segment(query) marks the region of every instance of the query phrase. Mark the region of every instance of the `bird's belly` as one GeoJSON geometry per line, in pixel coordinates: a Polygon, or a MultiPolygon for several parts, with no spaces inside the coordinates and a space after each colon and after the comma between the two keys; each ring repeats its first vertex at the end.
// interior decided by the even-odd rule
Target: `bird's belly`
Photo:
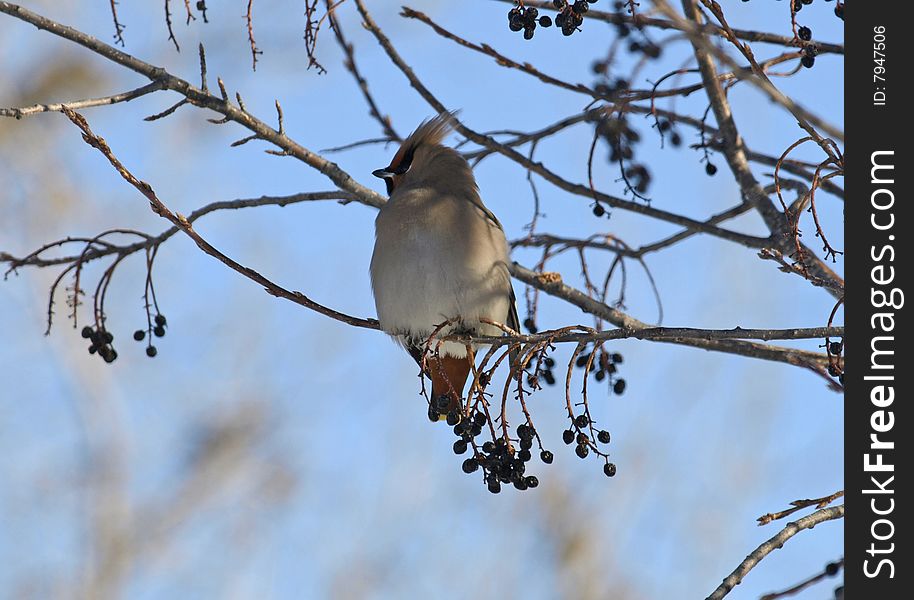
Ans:
{"type": "MultiPolygon", "coordinates": [[[[453,245],[443,236],[432,236],[414,229],[410,233],[405,232],[396,245],[376,249],[372,262],[371,271],[378,318],[384,330],[405,340],[423,342],[440,325],[451,319],[460,320],[440,330],[444,334],[460,327],[488,334],[498,334],[498,328],[481,325],[480,318],[484,317],[499,322],[504,322],[509,311],[510,284],[504,264],[457,255],[452,251],[453,245]]],[[[462,355],[466,350],[448,342],[445,349],[447,354],[462,355]]]]}

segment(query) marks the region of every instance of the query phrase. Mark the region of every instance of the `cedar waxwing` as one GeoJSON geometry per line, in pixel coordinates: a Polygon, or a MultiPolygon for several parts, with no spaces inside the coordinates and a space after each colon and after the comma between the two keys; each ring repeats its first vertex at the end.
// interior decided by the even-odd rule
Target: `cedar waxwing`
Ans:
{"type": "Polygon", "coordinates": [[[440,143],[452,128],[452,114],[444,113],[421,124],[401,145],[388,167],[372,172],[386,182],[389,200],[379,211],[376,221],[376,236],[370,271],[378,318],[382,329],[400,343],[421,366],[425,344],[438,325],[455,318],[455,323],[443,328],[432,342],[426,362],[426,374],[432,379],[432,400],[429,417],[436,421],[458,406],[471,366],[465,345],[447,341],[437,346],[440,362],[433,354],[439,337],[458,332],[482,335],[502,335],[501,329],[479,321],[484,317],[518,330],[518,319],[508,266],[509,261],[505,234],[499,221],[482,203],[470,166],[458,152],[440,143]],[[446,409],[437,404],[442,397],[448,400],[446,409]]]}

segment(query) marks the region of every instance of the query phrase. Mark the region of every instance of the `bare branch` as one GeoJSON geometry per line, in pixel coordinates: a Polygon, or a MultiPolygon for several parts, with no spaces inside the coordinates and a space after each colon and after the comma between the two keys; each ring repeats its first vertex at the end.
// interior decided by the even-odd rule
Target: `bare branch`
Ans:
{"type": "Polygon", "coordinates": [[[153,212],[173,223],[177,227],[191,238],[203,252],[215,258],[233,270],[263,286],[268,293],[291,301],[329,317],[354,326],[378,330],[379,326],[375,319],[365,319],[351,316],[334,310],[315,302],[300,292],[289,291],[274,283],[256,271],[238,263],[215,248],[194,230],[190,222],[184,217],[170,211],[165,204],[161,202],[149,184],[138,179],[115,157],[105,141],[93,133],[85,119],[80,115],[64,107],[63,112],[83,133],[83,138],[88,144],[101,152],[124,179],[139,191],[149,200],[153,212]]]}
{"type": "Polygon", "coordinates": [[[719,587],[707,597],[707,600],[720,600],[729,594],[759,562],[775,550],[782,547],[784,543],[802,530],[810,529],[823,522],[843,518],[845,513],[845,505],[840,505],[836,507],[824,508],[798,520],[787,524],[780,532],[759,546],[743,560],[737,568],[725,578],[719,587]]]}
{"type": "Polygon", "coordinates": [[[93,107],[110,105],[129,101],[164,89],[164,85],[158,81],[146,85],[127,92],[91,99],[80,100],[63,103],[49,104],[36,104],[31,106],[18,108],[0,108],[0,116],[7,117],[12,117],[17,119],[47,112],[61,112],[63,105],[75,110],[93,107]]]}
{"type": "Polygon", "coordinates": [[[226,119],[240,124],[281,149],[324,174],[339,187],[360,197],[364,202],[373,206],[380,206],[386,201],[381,195],[361,185],[334,163],[300,145],[244,110],[242,106],[235,106],[225,97],[217,97],[162,69],[140,60],[108,45],[95,38],[70,27],[60,24],[17,5],[0,0],[0,11],[86,48],[161,85],[165,88],[182,94],[190,103],[202,108],[208,108],[223,115],[226,119]]]}

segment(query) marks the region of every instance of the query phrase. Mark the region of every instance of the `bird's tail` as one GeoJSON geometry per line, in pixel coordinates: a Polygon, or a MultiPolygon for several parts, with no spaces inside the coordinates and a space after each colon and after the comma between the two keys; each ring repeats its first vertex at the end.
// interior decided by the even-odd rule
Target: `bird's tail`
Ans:
{"type": "Polygon", "coordinates": [[[427,360],[427,366],[432,383],[432,396],[429,411],[429,419],[436,420],[445,419],[450,411],[458,409],[461,403],[461,396],[471,368],[469,356],[458,358],[450,356],[443,356],[439,358],[429,356],[427,360]]]}

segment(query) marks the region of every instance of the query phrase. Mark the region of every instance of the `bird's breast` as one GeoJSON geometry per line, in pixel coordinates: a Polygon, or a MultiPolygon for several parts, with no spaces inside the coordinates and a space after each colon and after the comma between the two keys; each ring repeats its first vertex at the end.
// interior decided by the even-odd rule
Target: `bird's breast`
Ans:
{"type": "Polygon", "coordinates": [[[439,323],[457,317],[470,327],[483,316],[504,323],[509,307],[510,283],[506,265],[507,257],[504,236],[500,229],[491,228],[487,221],[471,203],[452,197],[425,197],[423,203],[401,202],[383,207],[376,221],[376,240],[371,266],[372,283],[379,320],[384,330],[395,335],[408,332],[429,334],[439,323]]]}

